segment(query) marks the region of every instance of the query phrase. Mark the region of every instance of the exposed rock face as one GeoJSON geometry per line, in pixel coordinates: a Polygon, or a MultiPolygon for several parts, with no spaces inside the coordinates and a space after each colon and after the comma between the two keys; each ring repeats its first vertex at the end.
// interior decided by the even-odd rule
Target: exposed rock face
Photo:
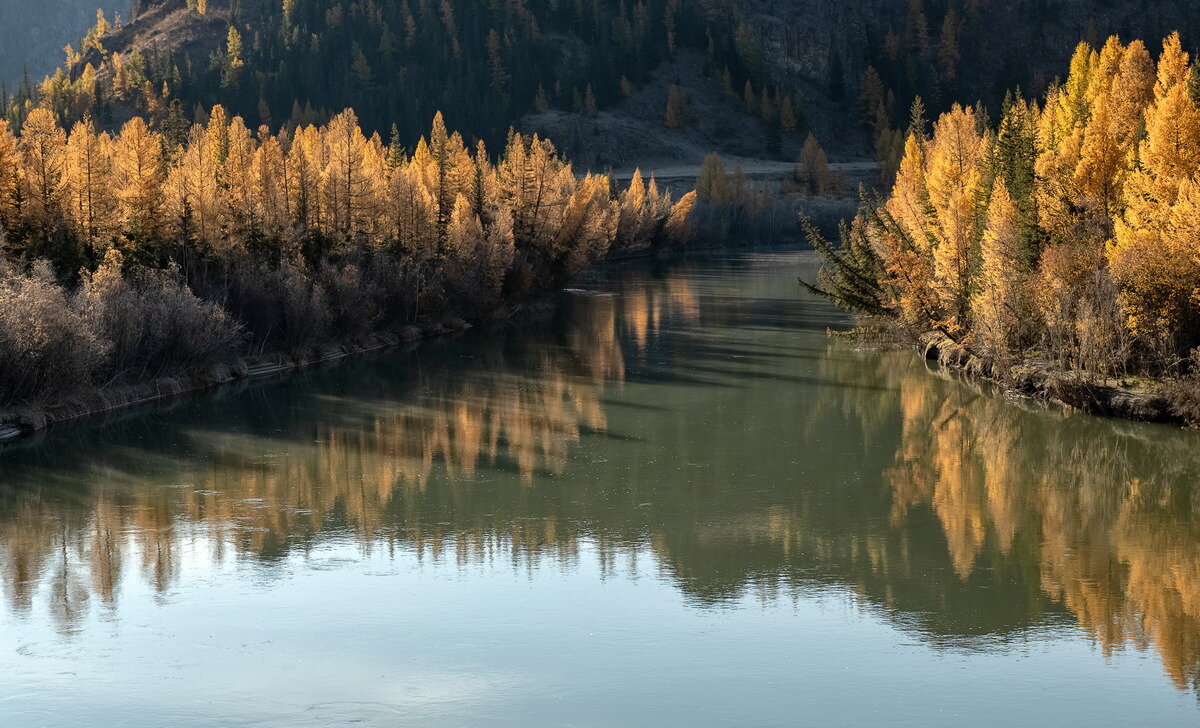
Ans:
{"type": "MultiPolygon", "coordinates": [[[[137,15],[124,25],[112,31],[103,40],[105,48],[125,53],[133,49],[141,51],[154,50],[173,53],[196,61],[204,58],[225,41],[229,20],[228,3],[210,2],[207,12],[203,15],[188,9],[184,0],[140,0],[137,15]]],[[[89,49],[79,62],[100,66],[99,53],[94,49],[89,49]]]]}
{"type": "MultiPolygon", "coordinates": [[[[136,15],[122,26],[111,31],[103,40],[104,47],[110,51],[126,52],[136,49],[144,53],[172,53],[179,62],[205,63],[213,51],[224,46],[229,26],[235,24],[251,36],[254,23],[249,19],[258,17],[266,5],[275,5],[273,0],[239,0],[234,4],[229,0],[209,0],[204,14],[188,8],[187,0],[136,0],[136,15]],[[237,19],[233,17],[230,7],[236,3],[238,10],[237,19]]],[[[84,63],[101,64],[98,52],[92,49],[84,53],[73,71],[77,72],[84,63]]]]}
{"type": "MultiPolygon", "coordinates": [[[[223,44],[230,19],[230,0],[208,0],[206,15],[188,9],[187,0],[0,0],[0,80],[6,83],[10,91],[20,82],[24,68],[28,68],[30,80],[35,84],[62,64],[65,57],[62,49],[69,44],[78,50],[82,38],[95,23],[97,9],[102,9],[113,28],[103,42],[108,50],[153,49],[163,52],[179,52],[202,62],[212,50],[223,44]]],[[[273,5],[276,0],[239,0],[241,19],[246,24],[259,13],[263,5],[273,5]]],[[[95,50],[84,54],[81,63],[97,62],[95,50]]]]}

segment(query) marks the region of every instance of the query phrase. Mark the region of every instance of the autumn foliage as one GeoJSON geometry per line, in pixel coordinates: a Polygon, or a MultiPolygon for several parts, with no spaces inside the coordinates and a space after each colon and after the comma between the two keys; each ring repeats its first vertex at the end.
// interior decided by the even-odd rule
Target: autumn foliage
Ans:
{"type": "Polygon", "coordinates": [[[0,290],[19,312],[0,317],[0,358],[6,365],[0,403],[64,394],[72,388],[199,368],[239,348],[292,350],[447,316],[485,317],[531,294],[552,289],[603,257],[679,245],[689,233],[690,195],[678,203],[638,174],[619,194],[607,176],[576,173],[547,140],[511,133],[499,158],[447,131],[440,114],[411,151],[363,132],[350,108],[323,125],[254,130],[219,106],[176,138],[136,116],[111,134],[86,119],[65,130],[51,110],[34,108],[17,133],[0,122],[0,290]],[[82,372],[59,376],[45,363],[68,356],[75,341],[82,372]]]}
{"type": "Polygon", "coordinates": [[[1128,372],[1164,373],[1174,370],[1200,342],[1200,115],[1194,92],[1194,66],[1176,34],[1165,39],[1156,62],[1141,40],[1125,44],[1112,37],[1099,50],[1082,43],[1075,52],[1067,79],[1033,102],[1011,93],[995,126],[982,108],[955,106],[929,127],[917,116],[909,131],[891,195],[885,203],[867,200],[840,249],[818,240],[830,262],[815,288],[863,313],[889,315],[915,330],[940,330],[962,346],[999,360],[1038,356],[1078,371],[1105,374],[1128,372]]]}

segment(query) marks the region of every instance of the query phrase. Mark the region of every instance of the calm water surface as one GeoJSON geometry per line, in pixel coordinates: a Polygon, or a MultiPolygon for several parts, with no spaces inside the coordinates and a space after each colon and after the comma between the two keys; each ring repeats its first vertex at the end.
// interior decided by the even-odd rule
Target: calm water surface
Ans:
{"type": "Polygon", "coordinates": [[[794,277],[810,265],[802,254],[721,257],[663,270],[627,270],[580,284],[551,323],[428,344],[71,429],[0,451],[0,725],[7,726],[956,726],[1194,726],[1200,723],[1200,449],[1194,433],[1065,414],[931,372],[910,354],[860,351],[825,336],[844,319],[798,292],[794,277]]]}

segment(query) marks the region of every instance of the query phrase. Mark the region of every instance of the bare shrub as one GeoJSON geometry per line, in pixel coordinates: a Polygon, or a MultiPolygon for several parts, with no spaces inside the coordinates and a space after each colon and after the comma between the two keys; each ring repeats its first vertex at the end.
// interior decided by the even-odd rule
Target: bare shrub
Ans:
{"type": "Polygon", "coordinates": [[[179,281],[178,268],[139,269],[123,275],[121,253],[111,250],[95,273],[85,274],[74,302],[76,310],[86,319],[92,330],[109,342],[110,346],[99,373],[102,380],[135,381],[201,369],[217,361],[234,349],[242,339],[242,329],[219,306],[199,299],[179,281]]]}
{"type": "Polygon", "coordinates": [[[0,269],[0,404],[8,405],[29,402],[50,402],[92,386],[93,374],[109,347],[89,325],[88,321],[72,308],[65,290],[55,282],[48,263],[43,261],[35,264],[28,276],[0,269]]]}
{"type": "Polygon", "coordinates": [[[1123,371],[1130,358],[1133,345],[1133,337],[1118,303],[1118,293],[1115,285],[1106,271],[1097,271],[1091,286],[1086,289],[1078,304],[1075,321],[1079,365],[1082,369],[1107,375],[1116,374],[1123,371]]]}
{"type": "Polygon", "coordinates": [[[1070,286],[1047,283],[1044,276],[1038,284],[1037,298],[1043,321],[1043,349],[1048,359],[1068,370],[1080,370],[1108,376],[1126,373],[1133,356],[1135,340],[1120,309],[1116,287],[1106,271],[1095,270],[1070,286]]]}
{"type": "Polygon", "coordinates": [[[1159,389],[1159,393],[1167,402],[1171,413],[1189,426],[1195,428],[1200,427],[1200,348],[1194,348],[1183,362],[1183,370],[1180,376],[1166,380],[1159,389]]]}
{"type": "Polygon", "coordinates": [[[419,265],[400,259],[381,251],[372,251],[365,257],[361,270],[365,280],[378,297],[377,304],[380,310],[383,324],[387,326],[394,326],[411,318],[416,310],[421,292],[419,281],[419,265]]]}
{"type": "Polygon", "coordinates": [[[318,281],[328,303],[330,330],[339,337],[361,336],[375,329],[383,315],[380,303],[383,295],[374,282],[364,276],[358,266],[350,264],[339,266],[324,261],[318,271],[318,281]]]}
{"type": "Polygon", "coordinates": [[[226,310],[249,331],[254,350],[261,350],[270,345],[278,345],[293,351],[309,347],[328,338],[331,318],[328,301],[324,292],[309,275],[302,263],[283,259],[277,266],[245,261],[231,265],[222,282],[225,286],[224,303],[226,310]]]}

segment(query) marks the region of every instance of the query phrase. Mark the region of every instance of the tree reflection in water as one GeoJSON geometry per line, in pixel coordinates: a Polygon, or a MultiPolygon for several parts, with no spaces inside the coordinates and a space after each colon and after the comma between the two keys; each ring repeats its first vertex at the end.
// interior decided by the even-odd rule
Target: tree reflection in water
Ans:
{"type": "MultiPolygon", "coordinates": [[[[879,427],[876,406],[899,412],[900,442],[887,477],[893,491],[889,521],[898,532],[916,531],[930,514],[937,521],[956,577],[965,583],[995,573],[1000,563],[1032,572],[1041,593],[1068,611],[1107,655],[1123,648],[1156,649],[1170,678],[1180,689],[1196,684],[1200,661],[1200,520],[1194,433],[1070,414],[1031,403],[1013,402],[989,387],[948,380],[948,374],[928,371],[907,354],[856,355],[833,348],[830,366],[841,367],[848,356],[860,362],[855,376],[882,382],[894,395],[856,404],[863,425],[879,427]]],[[[875,569],[877,577],[887,580],[886,569],[875,569]]]]}
{"type": "Polygon", "coordinates": [[[983,650],[1076,621],[1106,652],[1128,648],[1157,651],[1168,675],[1180,688],[1195,684],[1200,663],[1200,526],[1194,434],[1086,417],[1009,399],[931,371],[909,354],[859,351],[823,337],[829,314],[777,288],[730,290],[727,272],[709,268],[627,272],[574,293],[553,322],[365,359],[72,430],[3,452],[0,480],[0,567],[7,606],[25,619],[50,619],[64,635],[80,629],[92,608],[119,615],[121,583],[139,577],[161,593],[187,577],[184,552],[219,563],[246,559],[269,566],[337,540],[461,563],[573,564],[586,543],[606,565],[651,555],[655,569],[697,605],[713,609],[748,594],[782,600],[816,588],[843,594],[935,645],[983,650]]]}

